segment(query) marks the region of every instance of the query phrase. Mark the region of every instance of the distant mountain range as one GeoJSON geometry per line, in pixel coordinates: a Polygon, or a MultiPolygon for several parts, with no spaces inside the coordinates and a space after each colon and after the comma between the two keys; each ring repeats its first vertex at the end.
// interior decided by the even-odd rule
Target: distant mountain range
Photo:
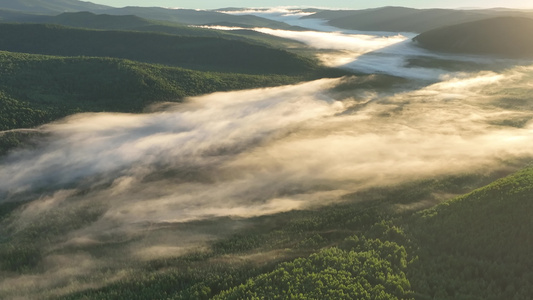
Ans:
{"type": "Polygon", "coordinates": [[[466,22],[501,16],[533,17],[533,12],[529,11],[508,10],[498,9],[470,10],[436,9],[417,9],[402,7],[382,7],[380,8],[361,10],[342,10],[336,11],[326,10],[318,12],[304,18],[315,18],[327,20],[330,25],[342,28],[355,30],[370,31],[411,32],[420,33],[437,28],[466,22]]]}
{"type": "Polygon", "coordinates": [[[533,19],[521,17],[498,17],[439,28],[422,33],[413,39],[421,46],[430,50],[456,53],[487,54],[518,58],[533,58],[533,19]]]}
{"type": "Polygon", "coordinates": [[[233,26],[248,27],[265,27],[277,29],[294,29],[294,27],[282,22],[275,21],[251,15],[233,15],[210,11],[183,9],[170,9],[155,7],[125,7],[106,10],[104,13],[112,15],[136,15],[143,18],[149,19],[175,22],[184,24],[199,25],[218,25],[222,23],[227,24],[233,24],[233,26]]]}
{"type": "Polygon", "coordinates": [[[13,10],[24,12],[42,14],[55,14],[64,12],[87,11],[98,11],[112,8],[108,6],[95,4],[89,2],[74,0],[0,0],[0,9],[13,10]]]}
{"type": "Polygon", "coordinates": [[[90,12],[68,12],[57,15],[40,15],[28,14],[3,10],[0,10],[0,20],[7,22],[34,23],[47,24],[54,24],[80,28],[84,28],[108,30],[122,30],[145,31],[157,32],[187,36],[232,37],[229,33],[221,31],[209,30],[191,27],[170,22],[149,20],[133,15],[119,15],[97,14],[90,12]]]}
{"type": "Polygon", "coordinates": [[[149,63],[155,63],[205,71],[234,72],[250,74],[275,74],[292,75],[312,72],[318,67],[314,61],[283,50],[254,44],[242,41],[210,37],[188,36],[181,36],[148,32],[90,30],[70,28],[57,25],[43,24],[0,24],[0,50],[15,52],[67,56],[89,56],[122,58],[149,63]]]}
{"type": "Polygon", "coordinates": [[[75,0],[0,0],[0,20],[7,21],[25,22],[35,20],[35,15],[55,15],[66,12],[91,12],[95,13],[121,16],[126,15],[133,15],[147,19],[171,22],[190,25],[208,25],[231,24],[232,26],[247,27],[265,27],[277,29],[284,29],[299,30],[300,28],[288,25],[288,24],[251,15],[233,15],[221,13],[213,11],[202,11],[187,9],[170,9],[158,7],[130,7],[116,8],[75,0]]]}
{"type": "MultiPolygon", "coordinates": [[[[302,28],[288,25],[288,24],[252,15],[234,15],[214,11],[183,9],[171,9],[159,7],[126,7],[118,8],[75,0],[0,0],[0,21],[9,22],[38,22],[43,15],[53,16],[67,12],[90,12],[98,14],[121,16],[135,16],[149,20],[177,23],[185,25],[219,25],[243,27],[266,27],[275,29],[302,30],[302,28]]],[[[382,7],[373,9],[355,10],[331,10],[307,9],[306,11],[316,13],[303,18],[314,18],[327,20],[330,25],[342,28],[355,30],[368,31],[413,32],[420,33],[441,27],[490,18],[506,16],[521,17],[533,17],[533,11],[504,9],[479,9],[465,10],[443,9],[417,9],[402,7],[382,7]]],[[[238,8],[226,8],[222,11],[239,10],[238,8]]],[[[93,22],[89,28],[96,28],[93,22]]],[[[99,20],[105,24],[109,20],[99,20]]],[[[81,14],[75,17],[83,17],[81,14]]]]}

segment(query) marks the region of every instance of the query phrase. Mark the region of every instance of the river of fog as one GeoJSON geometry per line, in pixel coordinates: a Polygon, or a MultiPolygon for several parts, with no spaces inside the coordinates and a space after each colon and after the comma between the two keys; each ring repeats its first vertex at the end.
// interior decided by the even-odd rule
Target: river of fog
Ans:
{"type": "Polygon", "coordinates": [[[0,190],[7,199],[36,190],[54,192],[81,186],[85,188],[104,182],[112,183],[83,196],[113,199],[108,217],[126,222],[143,221],[183,221],[211,216],[231,215],[248,216],[304,207],[310,204],[325,202],[324,197],[333,200],[339,195],[371,186],[396,183],[408,178],[459,172],[476,168],[488,168],[507,157],[529,155],[533,150],[528,110],[504,109],[510,92],[515,99],[527,98],[530,91],[531,67],[517,67],[504,73],[484,72],[454,76],[419,89],[391,92],[375,90],[339,90],[336,85],[357,85],[357,79],[324,79],[291,86],[220,93],[191,98],[182,104],[166,105],[163,111],[144,114],[80,114],[42,127],[41,131],[48,135],[39,148],[18,151],[4,158],[0,174],[0,190]],[[522,127],[497,126],[516,119],[525,119],[522,127]]]}
{"type": "MultiPolygon", "coordinates": [[[[38,128],[45,135],[34,148],[15,151],[0,159],[0,201],[29,201],[15,214],[16,220],[10,226],[21,231],[52,210],[66,211],[87,205],[100,207],[105,211],[91,225],[69,231],[60,243],[51,247],[105,242],[111,235],[134,235],[137,230],[158,224],[179,223],[216,217],[243,218],[326,205],[341,201],[343,195],[374,187],[397,184],[422,178],[488,171],[533,156],[533,115],[529,101],[532,94],[533,67],[516,65],[498,72],[483,70],[473,72],[411,71],[422,75],[413,77],[404,66],[382,59],[363,59],[366,53],[389,48],[391,54],[418,51],[411,46],[400,46],[410,39],[402,35],[354,37],[355,33],[323,32],[302,32],[293,36],[313,46],[313,39],[322,38],[320,45],[328,45],[327,37],[337,49],[360,54],[356,59],[346,65],[355,69],[379,70],[380,74],[404,75],[408,78],[395,85],[374,88],[367,84],[391,79],[385,75],[324,79],[288,86],[218,93],[188,98],[184,103],[161,105],[144,114],[93,113],[76,115],[38,128]]],[[[81,252],[49,257],[55,267],[42,274],[10,278],[0,281],[1,289],[43,288],[58,283],[49,278],[70,278],[112,263],[102,258],[100,262],[81,252]]],[[[148,243],[135,245],[121,259],[151,259],[179,252],[203,238],[174,234],[172,238],[151,236],[148,243]]]]}
{"type": "MultiPolygon", "coordinates": [[[[270,9],[255,9],[224,11],[226,13],[241,15],[254,15],[309,29],[310,30],[279,30],[267,28],[255,28],[251,29],[259,32],[300,41],[312,48],[320,50],[335,50],[329,52],[321,53],[317,56],[324,64],[334,67],[340,67],[353,71],[371,74],[377,73],[429,81],[437,81],[441,76],[451,73],[445,62],[444,64],[420,67],[409,63],[410,59],[416,58],[437,59],[448,61],[462,62],[466,64],[481,65],[507,65],[512,62],[501,58],[477,56],[473,55],[459,55],[431,52],[418,47],[411,41],[418,33],[401,32],[362,31],[343,29],[328,25],[326,21],[321,19],[307,18],[301,18],[313,14],[294,8],[287,8],[281,7],[270,9]]],[[[215,26],[206,26],[204,27],[225,30],[246,29],[233,27],[215,26]]]]}

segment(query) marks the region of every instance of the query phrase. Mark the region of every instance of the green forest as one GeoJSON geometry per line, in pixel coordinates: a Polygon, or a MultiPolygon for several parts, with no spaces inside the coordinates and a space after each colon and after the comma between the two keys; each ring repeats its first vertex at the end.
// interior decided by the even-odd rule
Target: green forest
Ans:
{"type": "MultiPolygon", "coordinates": [[[[533,243],[529,233],[533,228],[531,194],[533,190],[533,168],[527,168],[516,173],[431,208],[419,211],[399,211],[396,205],[414,203],[434,192],[458,192],[492,180],[490,175],[483,179],[468,177],[447,177],[378,189],[349,196],[359,201],[312,210],[295,211],[252,219],[248,229],[211,243],[208,251],[194,252],[181,257],[154,260],[121,267],[129,269],[127,275],[104,287],[75,292],[60,299],[334,299],[529,299],[533,292],[531,266],[533,262],[529,253],[533,243]],[[237,258],[263,254],[269,259],[241,260],[237,258]],[[417,186],[421,192],[412,193],[417,186]]],[[[0,267],[4,272],[27,274],[39,272],[47,242],[58,240],[68,230],[90,224],[105,211],[93,204],[83,204],[74,210],[50,211],[22,231],[10,232],[10,226],[2,226],[2,236],[7,237],[0,245],[0,267]]],[[[128,244],[107,244],[55,250],[65,252],[88,251],[95,257],[113,256],[115,250],[128,244]]],[[[3,203],[0,207],[1,222],[6,225],[20,206],[3,203]]],[[[213,230],[239,220],[221,219],[208,221],[203,225],[213,230]]],[[[107,272],[104,268],[98,276],[105,277],[107,272]]]]}
{"type": "Polygon", "coordinates": [[[144,62],[176,66],[205,71],[233,72],[251,74],[264,74],[297,75],[308,72],[312,72],[319,68],[316,61],[302,57],[282,49],[274,48],[243,41],[213,37],[186,36],[149,32],[96,30],[64,27],[60,25],[44,24],[0,24],[0,29],[3,33],[0,37],[0,50],[14,52],[66,56],[88,56],[109,57],[129,59],[144,62]]]}
{"type": "MultiPolygon", "coordinates": [[[[293,83],[320,75],[320,71],[301,74],[297,76],[279,75],[253,75],[233,73],[200,72],[176,67],[144,63],[121,59],[100,57],[71,57],[49,56],[8,52],[0,52],[0,98],[3,104],[0,110],[0,131],[22,128],[30,128],[44,124],[75,113],[84,112],[141,112],[150,104],[167,101],[178,102],[185,97],[214,92],[279,85],[293,83]]],[[[21,134],[12,132],[0,136],[0,154],[20,143],[21,134]]]]}
{"type": "Polygon", "coordinates": [[[431,30],[423,33],[413,39],[425,48],[438,51],[455,53],[488,54],[498,56],[518,58],[533,58],[533,40],[525,38],[533,33],[533,19],[529,17],[499,17],[486,19],[443,27],[431,30]]]}
{"type": "MultiPolygon", "coordinates": [[[[176,222],[131,221],[131,232],[113,223],[109,232],[99,232],[98,222],[110,213],[114,194],[105,189],[127,185],[131,169],[115,171],[113,180],[97,177],[56,186],[0,191],[0,235],[0,299],[106,300],[183,299],[241,299],[482,300],[529,300],[533,298],[533,165],[522,151],[511,158],[501,156],[493,169],[438,173],[371,185],[342,194],[326,205],[318,204],[272,213],[252,213],[247,217],[234,217],[213,212],[208,217],[176,222]],[[181,240],[194,246],[182,250],[159,248],[157,255],[142,256],[141,250],[181,240]],[[71,235],[84,230],[98,232],[98,239],[77,240],[71,235]],[[27,291],[10,289],[18,285],[27,287],[27,291]]],[[[4,167],[47,142],[42,126],[79,113],[101,113],[148,114],[157,103],[182,103],[191,97],[220,92],[284,86],[319,79],[343,77],[327,93],[339,95],[352,94],[333,114],[339,116],[354,114],[383,95],[415,93],[415,97],[427,97],[423,90],[434,82],[413,80],[388,74],[362,74],[323,66],[302,43],[249,31],[221,32],[184,26],[200,14],[207,19],[223,17],[221,13],[126,8],[115,13],[142,12],[139,16],[97,15],[89,12],[39,16],[0,9],[0,166],[4,167]],[[159,20],[142,19],[157,15],[159,20]],[[11,23],[26,19],[30,23],[11,23]],[[182,18],[183,24],[170,22],[182,18]]],[[[361,11],[318,11],[318,15],[344,28],[384,30],[397,25],[406,30],[417,30],[437,14],[440,25],[448,25],[449,10],[423,11],[392,7],[374,10],[359,18],[361,11]],[[397,23],[375,24],[376,20],[389,20],[395,16],[397,23]]],[[[222,177],[239,178],[230,168],[212,176],[200,177],[227,161],[220,160],[245,150],[222,146],[204,151],[212,164],[201,170],[166,168],[164,161],[151,166],[138,183],[165,181],[164,189],[180,186],[179,194],[196,185],[226,184],[222,177]]],[[[481,129],[516,130],[528,137],[531,107],[524,93],[510,86],[503,98],[485,96],[487,111],[497,116],[499,108],[512,107],[498,124],[474,115],[481,129]]],[[[442,58],[409,56],[405,63],[410,68],[461,69],[489,73],[481,63],[456,61],[442,58]]],[[[467,43],[441,44],[451,30],[447,26],[414,38],[428,48],[450,46],[449,52],[475,52],[467,43]]],[[[300,129],[298,125],[250,141],[249,160],[265,144],[281,137],[294,138],[315,134],[300,129]]],[[[306,191],[330,191],[326,180],[292,187],[272,187],[271,199],[281,199],[287,195],[302,195],[306,191]]],[[[295,30],[299,28],[253,16],[226,16],[217,23],[234,21],[251,27],[255,24],[295,30]]],[[[409,99],[389,97],[377,105],[393,108],[378,116],[386,122],[409,107],[409,99]]],[[[527,23],[531,27],[531,19],[495,19],[499,21],[527,23]]],[[[452,13],[457,23],[474,13],[452,13]]],[[[249,177],[279,166],[258,166],[258,173],[249,172],[249,177]]],[[[474,23],[474,30],[482,28],[494,20],[474,23]]],[[[407,123],[398,136],[416,130],[407,123]]],[[[265,207],[261,195],[246,195],[265,207]]],[[[453,85],[449,98],[464,91],[453,85]]],[[[55,5],[43,7],[41,12],[57,11],[55,5]]],[[[525,48],[514,49],[517,56],[524,57],[525,48]]],[[[468,35],[473,33],[454,26],[450,28],[468,35]]],[[[319,124],[321,116],[303,120],[319,124]]],[[[29,8],[28,1],[18,1],[19,7],[29,8]]],[[[234,126],[230,121],[212,126],[234,126]]],[[[319,167],[305,172],[322,172],[319,167]]],[[[316,124],[315,131],[327,130],[316,124]]]]}
{"type": "MultiPolygon", "coordinates": [[[[0,131],[24,128],[32,128],[79,112],[141,112],[150,104],[167,101],[178,102],[187,97],[215,92],[284,85],[317,78],[342,76],[348,72],[323,67],[315,60],[272,47],[244,37],[230,39],[214,37],[190,36],[195,33],[212,32],[207,30],[187,29],[188,36],[147,32],[94,30],[69,28],[57,25],[2,23],[0,41],[0,54],[0,97],[4,105],[0,109],[0,131]]],[[[0,134],[0,153],[5,153],[34,134],[21,131],[14,131],[0,134]]],[[[131,21],[127,18],[118,18],[122,23],[131,21]]]]}

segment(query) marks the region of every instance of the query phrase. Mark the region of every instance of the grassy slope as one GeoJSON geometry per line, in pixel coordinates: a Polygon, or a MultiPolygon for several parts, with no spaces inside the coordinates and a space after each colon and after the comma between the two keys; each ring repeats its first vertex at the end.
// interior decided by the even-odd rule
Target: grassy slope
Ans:
{"type": "Polygon", "coordinates": [[[499,17],[445,27],[432,30],[423,33],[414,38],[422,47],[433,50],[445,52],[480,54],[489,54],[522,58],[522,57],[533,58],[533,40],[530,38],[533,34],[533,19],[514,17],[499,17]]]}
{"type": "Polygon", "coordinates": [[[297,75],[316,70],[317,66],[316,62],[282,50],[244,42],[219,38],[199,37],[184,37],[163,34],[135,32],[84,30],[52,25],[26,24],[0,24],[0,29],[3,33],[0,37],[0,49],[6,51],[53,55],[72,56],[98,56],[123,58],[146,62],[177,66],[193,69],[212,71],[234,72],[252,74],[272,74],[297,75]]]}

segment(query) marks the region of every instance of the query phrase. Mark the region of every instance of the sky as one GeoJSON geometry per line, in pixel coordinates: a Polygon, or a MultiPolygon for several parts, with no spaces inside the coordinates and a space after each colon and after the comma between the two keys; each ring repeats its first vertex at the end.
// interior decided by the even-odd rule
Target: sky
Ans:
{"type": "Polygon", "coordinates": [[[354,1],[340,0],[266,0],[262,1],[230,0],[154,0],[150,1],[138,0],[93,0],[89,2],[117,7],[132,6],[151,6],[170,7],[189,8],[210,9],[230,7],[262,7],[285,6],[318,7],[345,8],[357,9],[387,6],[400,6],[420,8],[490,8],[497,7],[520,8],[529,8],[533,9],[533,1],[521,0],[449,0],[445,1],[441,0],[408,0],[404,1],[384,0],[358,0],[354,1]]]}

